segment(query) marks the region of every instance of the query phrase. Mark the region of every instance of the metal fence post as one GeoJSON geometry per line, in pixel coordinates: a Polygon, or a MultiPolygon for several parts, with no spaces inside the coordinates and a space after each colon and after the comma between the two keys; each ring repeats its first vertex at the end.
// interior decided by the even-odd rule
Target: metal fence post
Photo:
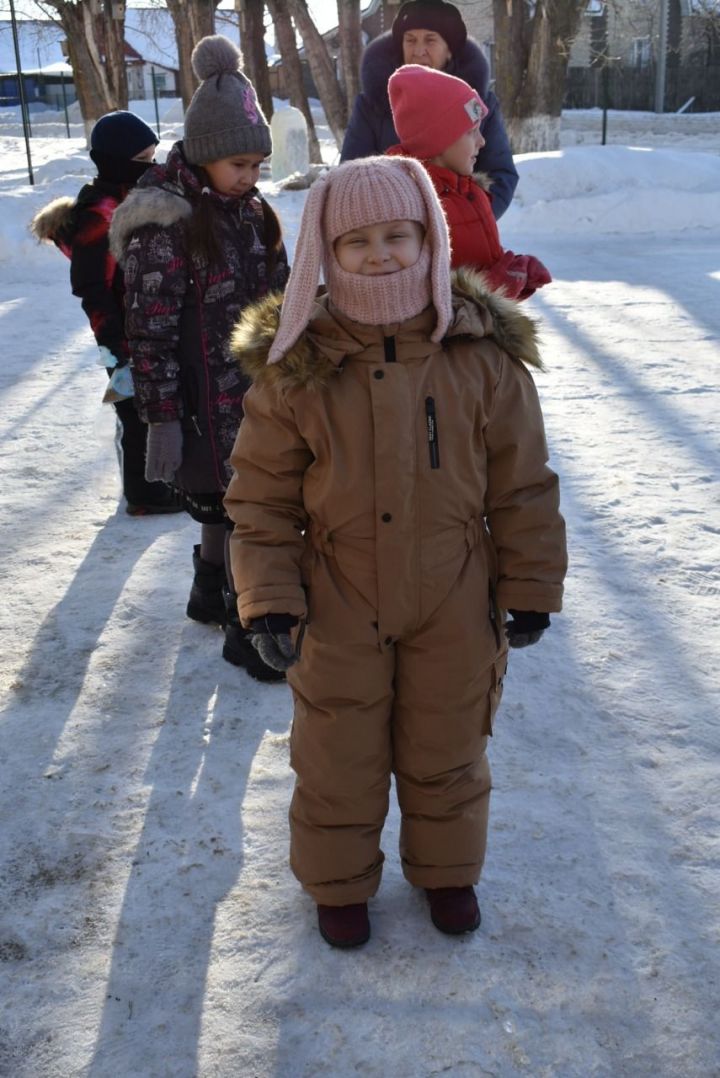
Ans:
{"type": "Polygon", "coordinates": [[[30,185],[34,185],[34,180],[31,157],[30,142],[31,130],[23,80],[14,4],[14,0],[10,0],[11,23],[17,71],[19,93],[28,167],[28,172],[30,185]]]}
{"type": "Polygon", "coordinates": [[[155,111],[157,135],[160,140],[161,134],[159,114],[155,71],[153,66],[151,66],[151,73],[153,92],[155,111]]]}
{"type": "Polygon", "coordinates": [[[67,137],[71,138],[70,132],[69,117],[67,97],[65,85],[65,79],[64,72],[61,72],[61,85],[65,118],[67,137]]]}

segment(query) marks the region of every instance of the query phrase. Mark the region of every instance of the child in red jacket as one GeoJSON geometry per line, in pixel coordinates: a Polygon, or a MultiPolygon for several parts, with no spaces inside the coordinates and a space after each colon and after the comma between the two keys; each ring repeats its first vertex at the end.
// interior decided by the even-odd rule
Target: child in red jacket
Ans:
{"type": "Polygon", "coordinates": [[[108,234],[113,213],[153,162],[158,139],[155,133],[139,116],[125,110],[104,114],[94,125],[90,138],[90,156],[97,169],[97,177],[82,187],[76,198],[65,196],[56,199],[37,213],[31,224],[31,230],[38,240],[54,243],[70,260],[70,280],[73,294],[79,297],[99,348],[99,362],[106,368],[110,381],[103,400],[114,405],[119,427],[120,466],[127,513],[133,516],[181,512],[183,506],[165,483],[147,481],[145,477],[145,458],[147,427],[138,414],[129,363],[129,351],[124,325],[124,290],[123,275],[109,249],[108,234]]]}
{"type": "Polygon", "coordinates": [[[502,288],[512,299],[526,299],[552,278],[546,268],[535,256],[517,255],[502,248],[488,190],[481,184],[483,177],[473,175],[475,157],[484,143],[480,125],[487,111],[482,99],[470,85],[457,77],[420,65],[410,64],[399,68],[389,79],[389,95],[395,127],[401,140],[400,144],[389,149],[386,153],[411,156],[421,160],[429,174],[444,210],[450,231],[452,267],[467,266],[484,270],[491,288],[502,288]]]}

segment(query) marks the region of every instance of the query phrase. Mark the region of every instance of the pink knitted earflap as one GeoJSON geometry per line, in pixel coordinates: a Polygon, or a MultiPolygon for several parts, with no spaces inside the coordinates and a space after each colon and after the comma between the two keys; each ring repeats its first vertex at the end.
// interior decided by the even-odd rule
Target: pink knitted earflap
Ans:
{"type": "Polygon", "coordinates": [[[323,213],[329,185],[328,172],[320,175],[310,187],[300,223],[292,268],[283,298],[279,326],[267,359],[268,365],[279,362],[296,342],[308,324],[319,282],[323,253],[323,213]]]}
{"type": "Polygon", "coordinates": [[[431,274],[433,303],[437,313],[437,322],[431,338],[434,343],[443,339],[452,321],[452,292],[450,272],[450,250],[448,229],[443,210],[431,181],[424,167],[413,158],[397,157],[394,161],[401,163],[415,181],[421,193],[427,212],[427,232],[432,250],[431,274]]]}

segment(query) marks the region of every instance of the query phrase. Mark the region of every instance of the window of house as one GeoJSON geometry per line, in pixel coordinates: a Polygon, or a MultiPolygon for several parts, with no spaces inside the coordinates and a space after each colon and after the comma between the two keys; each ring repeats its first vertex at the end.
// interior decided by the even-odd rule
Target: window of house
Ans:
{"type": "Polygon", "coordinates": [[[631,61],[632,65],[639,68],[645,67],[649,65],[652,59],[651,48],[651,42],[649,37],[639,37],[632,40],[631,61]]]}

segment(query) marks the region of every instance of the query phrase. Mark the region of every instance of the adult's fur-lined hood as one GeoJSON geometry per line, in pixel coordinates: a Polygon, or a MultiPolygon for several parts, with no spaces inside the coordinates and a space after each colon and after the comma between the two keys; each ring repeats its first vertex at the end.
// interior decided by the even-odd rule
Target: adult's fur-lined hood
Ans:
{"type": "Polygon", "coordinates": [[[159,187],[151,188],[135,188],[114,213],[109,234],[110,251],[118,262],[122,262],[129,241],[134,232],[143,227],[151,225],[167,228],[190,216],[192,212],[192,206],[183,196],[159,187]]]}
{"type": "MultiPolygon", "coordinates": [[[[231,349],[245,374],[254,382],[291,387],[319,388],[328,384],[344,356],[358,350],[358,343],[346,334],[320,300],[314,309],[311,323],[283,359],[273,365],[267,366],[267,357],[278,328],[283,295],[276,291],[247,308],[234,329],[231,339],[231,349]],[[322,331],[325,326],[333,332],[326,334],[322,331]]],[[[517,302],[490,288],[483,272],[461,267],[452,273],[453,320],[445,339],[456,337],[487,338],[515,358],[532,367],[543,369],[538,346],[537,324],[523,312],[517,302]]]]}
{"type": "Polygon", "coordinates": [[[54,200],[37,212],[32,219],[30,226],[30,230],[37,240],[41,242],[54,243],[56,237],[63,234],[71,225],[73,213],[76,205],[76,200],[68,196],[62,196],[54,200]]]}
{"type": "MultiPolygon", "coordinates": [[[[390,111],[388,92],[388,80],[395,70],[403,64],[402,56],[393,39],[391,31],[387,31],[369,43],[363,53],[361,64],[361,82],[362,90],[376,109],[390,111]]],[[[479,44],[469,36],[458,55],[453,57],[446,69],[446,72],[462,79],[475,88],[483,99],[488,94],[489,80],[489,65],[479,44]]]]}

